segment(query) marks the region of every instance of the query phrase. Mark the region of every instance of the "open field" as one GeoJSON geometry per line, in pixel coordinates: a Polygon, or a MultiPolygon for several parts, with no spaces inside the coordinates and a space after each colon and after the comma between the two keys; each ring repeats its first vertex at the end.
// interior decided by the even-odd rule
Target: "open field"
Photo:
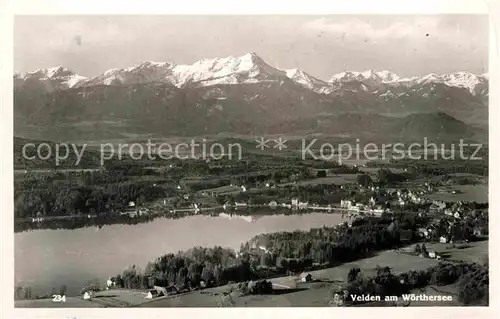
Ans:
{"type": "MultiPolygon", "coordinates": [[[[331,185],[329,184],[341,185],[353,183],[356,183],[357,178],[357,174],[338,174],[334,176],[333,176],[317,178],[306,180],[298,181],[297,184],[301,186],[308,185],[331,185]]],[[[292,183],[287,183],[285,184],[281,184],[280,186],[292,185],[292,183]]]]}
{"type": "MultiPolygon", "coordinates": [[[[448,260],[470,262],[476,262],[481,263],[484,256],[488,255],[488,240],[483,241],[471,242],[464,244],[456,244],[455,248],[452,247],[452,244],[436,243],[425,243],[427,251],[437,251],[435,252],[443,256],[443,260],[448,260]],[[466,248],[457,248],[463,245],[469,246],[466,248]]],[[[409,247],[406,249],[410,250],[413,249],[409,247]]]]}
{"type": "MultiPolygon", "coordinates": [[[[397,273],[404,272],[411,269],[418,270],[422,270],[437,264],[436,260],[417,257],[400,253],[391,249],[390,251],[385,251],[373,257],[343,264],[336,267],[312,271],[310,272],[314,279],[333,282],[344,282],[351,268],[355,267],[359,267],[365,275],[369,276],[376,275],[376,266],[386,266],[390,267],[392,272],[397,273]]],[[[286,277],[280,277],[282,278],[271,279],[271,282],[286,286],[292,285],[296,278],[286,277]]]]}
{"type": "Polygon", "coordinates": [[[439,192],[423,195],[432,200],[439,200],[451,202],[452,201],[474,201],[482,203],[488,202],[488,184],[479,184],[475,185],[455,185],[450,188],[449,191],[439,192]],[[454,190],[459,191],[455,195],[450,192],[454,190]]]}
{"type": "Polygon", "coordinates": [[[207,189],[205,189],[201,191],[200,192],[204,191],[210,193],[220,194],[231,193],[237,193],[241,192],[241,188],[237,186],[233,186],[227,185],[229,186],[223,186],[215,188],[207,189]]]}

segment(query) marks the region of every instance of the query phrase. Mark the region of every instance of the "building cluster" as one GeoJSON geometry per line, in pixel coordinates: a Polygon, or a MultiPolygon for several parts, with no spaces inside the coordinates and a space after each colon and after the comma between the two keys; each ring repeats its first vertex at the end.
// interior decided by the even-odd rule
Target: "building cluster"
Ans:
{"type": "Polygon", "coordinates": [[[382,207],[382,205],[377,205],[374,197],[371,197],[367,202],[366,204],[360,203],[356,203],[355,201],[347,199],[341,200],[340,207],[341,208],[347,210],[348,212],[357,213],[364,212],[376,215],[380,215],[386,211],[387,210],[382,207]]]}
{"type": "Polygon", "coordinates": [[[140,207],[136,206],[135,202],[131,201],[130,201],[127,208],[126,208],[120,212],[120,215],[128,215],[129,217],[133,217],[147,215],[151,212],[150,211],[148,208],[144,207],[140,207]]]}
{"type": "Polygon", "coordinates": [[[426,200],[421,196],[426,192],[422,191],[413,191],[406,189],[402,188],[404,189],[399,189],[390,193],[391,197],[394,198],[393,204],[394,203],[398,206],[405,206],[411,204],[422,204],[426,203],[426,200]]]}

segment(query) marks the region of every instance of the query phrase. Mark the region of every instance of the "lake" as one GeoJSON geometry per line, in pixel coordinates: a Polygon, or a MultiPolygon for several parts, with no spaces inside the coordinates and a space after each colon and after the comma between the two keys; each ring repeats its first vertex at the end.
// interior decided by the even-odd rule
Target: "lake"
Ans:
{"type": "Polygon", "coordinates": [[[324,226],[333,226],[345,221],[339,214],[310,213],[302,215],[268,215],[250,216],[222,215],[215,217],[197,215],[179,219],[170,219],[160,218],[148,223],[133,225],[113,225],[100,228],[93,227],[70,230],[39,230],[15,233],[15,278],[16,286],[32,286],[32,295],[50,293],[54,287],[58,290],[61,285],[66,285],[68,295],[75,295],[84,287],[89,280],[98,279],[103,285],[109,277],[117,274],[127,267],[134,264],[143,270],[148,262],[166,253],[174,253],[197,246],[213,247],[217,245],[238,250],[241,244],[258,234],[282,231],[307,230],[324,226]]]}

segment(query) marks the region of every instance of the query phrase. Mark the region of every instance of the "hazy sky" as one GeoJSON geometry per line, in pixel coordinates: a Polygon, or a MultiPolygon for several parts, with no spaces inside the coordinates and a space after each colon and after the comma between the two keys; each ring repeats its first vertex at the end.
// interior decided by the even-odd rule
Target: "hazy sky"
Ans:
{"type": "Polygon", "coordinates": [[[94,76],[108,69],[128,67],[146,61],[171,62],[179,64],[190,64],[199,59],[242,55],[248,52],[255,52],[271,65],[283,69],[298,67],[319,78],[328,79],[334,74],[347,70],[386,69],[403,76],[462,71],[477,73],[487,72],[488,58],[488,16],[474,15],[340,15],[318,16],[159,16],[17,16],[15,20],[14,39],[14,66],[16,72],[32,71],[36,69],[62,65],[84,76],[94,76]]]}

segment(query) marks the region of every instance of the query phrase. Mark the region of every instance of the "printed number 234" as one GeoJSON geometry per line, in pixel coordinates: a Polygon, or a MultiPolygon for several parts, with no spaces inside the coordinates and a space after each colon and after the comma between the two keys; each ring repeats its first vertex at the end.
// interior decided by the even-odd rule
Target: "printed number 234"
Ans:
{"type": "Polygon", "coordinates": [[[66,300],[66,299],[65,295],[55,295],[51,296],[53,297],[52,301],[55,302],[65,302],[66,300]]]}

